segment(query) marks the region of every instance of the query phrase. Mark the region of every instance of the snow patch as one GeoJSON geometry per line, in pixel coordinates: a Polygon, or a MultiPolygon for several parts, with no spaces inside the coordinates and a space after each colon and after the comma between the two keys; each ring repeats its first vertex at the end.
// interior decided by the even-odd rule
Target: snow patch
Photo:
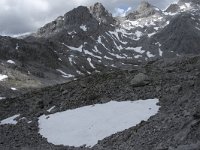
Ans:
{"type": "Polygon", "coordinates": [[[20,116],[20,114],[16,114],[18,115],[15,115],[6,119],[5,119],[1,121],[0,120],[0,125],[11,124],[12,125],[16,125],[17,123],[16,118],[20,116]]]}
{"type": "Polygon", "coordinates": [[[59,69],[56,69],[57,71],[61,73],[63,77],[67,78],[71,78],[75,76],[74,75],[68,74],[59,69]]]}
{"type": "Polygon", "coordinates": [[[16,63],[12,60],[7,60],[7,63],[14,64],[16,63]]]}
{"type": "Polygon", "coordinates": [[[14,49],[18,50],[19,48],[18,42],[16,45],[16,48],[14,49]]]}
{"type": "Polygon", "coordinates": [[[180,6],[180,9],[183,11],[189,10],[191,8],[191,4],[189,3],[185,3],[185,4],[180,6]]]}
{"type": "Polygon", "coordinates": [[[95,55],[87,50],[84,50],[85,54],[87,54],[94,57],[98,59],[102,59],[102,57],[95,55]]]}
{"type": "Polygon", "coordinates": [[[46,111],[49,112],[50,112],[56,107],[55,106],[51,107],[51,108],[46,111]]]}
{"type": "Polygon", "coordinates": [[[162,57],[163,56],[163,52],[159,47],[159,55],[162,57]]]}
{"type": "Polygon", "coordinates": [[[159,46],[159,54],[162,58],[163,55],[163,52],[160,48],[162,45],[158,42],[154,44],[159,46]]]}
{"type": "Polygon", "coordinates": [[[113,64],[110,66],[116,68],[117,66],[113,64]]]}
{"type": "Polygon", "coordinates": [[[154,32],[150,34],[148,34],[148,37],[151,37],[157,33],[158,32],[154,32]]]}
{"type": "Polygon", "coordinates": [[[0,74],[0,81],[2,81],[6,79],[7,78],[9,77],[6,75],[4,75],[0,74]]]}
{"type": "Polygon", "coordinates": [[[137,59],[143,57],[140,55],[136,55],[133,57],[137,59]]]}
{"type": "Polygon", "coordinates": [[[75,47],[69,46],[63,43],[62,44],[66,46],[70,49],[76,51],[82,52],[83,45],[82,45],[79,47],[75,47]]]}
{"type": "Polygon", "coordinates": [[[75,109],[57,113],[49,115],[42,115],[39,119],[39,128],[40,128],[39,132],[43,137],[47,138],[48,142],[52,143],[56,145],[63,145],[74,146],[78,147],[84,145],[89,146],[94,146],[98,141],[103,139],[111,135],[129,128],[134,126],[138,124],[142,121],[147,121],[150,117],[154,115],[158,112],[159,108],[156,104],[158,103],[159,99],[149,99],[147,100],[130,101],[120,102],[113,101],[103,104],[99,104],[82,107],[75,109]]]}
{"type": "Polygon", "coordinates": [[[137,30],[135,33],[135,34],[137,37],[138,38],[133,40],[139,40],[140,38],[143,34],[142,32],[137,30]]]}
{"type": "Polygon", "coordinates": [[[163,13],[166,15],[168,15],[173,16],[177,14],[177,13],[165,12],[163,13]]]}
{"type": "Polygon", "coordinates": [[[68,32],[69,35],[76,34],[76,32],[74,31],[70,32],[68,32]]]}
{"type": "Polygon", "coordinates": [[[146,51],[142,50],[142,47],[134,47],[136,48],[131,47],[127,47],[126,49],[131,50],[133,50],[138,53],[142,54],[146,51]]]}
{"type": "Polygon", "coordinates": [[[94,49],[91,49],[95,51],[94,52],[101,54],[103,54],[98,50],[97,46],[94,46],[94,49]]]}
{"type": "Polygon", "coordinates": [[[156,56],[152,54],[148,51],[147,51],[146,55],[147,53],[147,57],[151,58],[156,56]]]}
{"type": "Polygon", "coordinates": [[[11,90],[16,91],[17,89],[13,87],[11,87],[11,90]]]}
{"type": "Polygon", "coordinates": [[[127,57],[121,56],[118,54],[114,54],[109,52],[109,54],[119,59],[125,59],[127,57]]]}
{"type": "Polygon", "coordinates": [[[200,31],[200,28],[199,27],[195,27],[196,29],[200,31]]]}
{"type": "Polygon", "coordinates": [[[136,27],[143,27],[140,23],[139,21],[133,21],[127,20],[127,23],[129,23],[129,26],[136,27]]]}
{"type": "Polygon", "coordinates": [[[0,97],[0,100],[2,100],[6,99],[6,97],[0,97]]]}
{"type": "Polygon", "coordinates": [[[160,47],[163,46],[158,42],[154,44],[157,45],[160,47]]]}
{"type": "Polygon", "coordinates": [[[191,4],[190,3],[185,3],[186,7],[189,7],[187,8],[191,7],[191,4]]]}
{"type": "Polygon", "coordinates": [[[19,39],[22,39],[27,36],[33,33],[29,32],[26,32],[24,33],[17,34],[11,35],[8,36],[19,39]]]}
{"type": "Polygon", "coordinates": [[[78,70],[76,72],[81,75],[84,75],[84,73],[83,73],[78,70]]]}
{"type": "Polygon", "coordinates": [[[82,50],[83,46],[81,44],[81,46],[77,48],[75,47],[68,46],[68,49],[69,47],[72,51],[73,50],[77,51],[82,52],[82,50]]]}
{"type": "Polygon", "coordinates": [[[86,25],[81,25],[80,28],[81,29],[84,31],[87,31],[87,29],[86,25]]]}
{"type": "Polygon", "coordinates": [[[110,60],[114,60],[112,58],[105,56],[104,57],[104,58],[110,60]]]}
{"type": "Polygon", "coordinates": [[[97,42],[98,40],[98,43],[102,43],[101,38],[99,35],[97,42]]]}
{"type": "Polygon", "coordinates": [[[184,5],[180,6],[180,9],[186,9],[186,7],[187,6],[184,5]]]}
{"type": "Polygon", "coordinates": [[[91,59],[92,58],[87,58],[87,60],[89,63],[91,67],[95,69],[95,66],[92,64],[91,59]]]}
{"type": "Polygon", "coordinates": [[[159,27],[154,27],[155,30],[159,30],[159,27]]]}

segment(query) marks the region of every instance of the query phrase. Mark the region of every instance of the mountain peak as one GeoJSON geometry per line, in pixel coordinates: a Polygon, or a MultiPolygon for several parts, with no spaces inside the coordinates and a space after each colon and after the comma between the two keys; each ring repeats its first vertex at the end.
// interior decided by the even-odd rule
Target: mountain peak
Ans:
{"type": "Polygon", "coordinates": [[[148,2],[145,0],[141,1],[141,2],[139,6],[136,10],[137,11],[134,11],[130,13],[126,16],[127,19],[131,19],[132,20],[140,18],[148,17],[157,13],[161,13],[160,9],[159,9],[156,7],[152,5],[148,2]]]}
{"type": "Polygon", "coordinates": [[[144,11],[145,10],[153,7],[150,3],[144,0],[140,3],[140,4],[137,10],[137,11],[141,12],[139,11],[144,11]]]}
{"type": "Polygon", "coordinates": [[[96,2],[93,6],[89,6],[91,7],[103,10],[105,10],[105,8],[102,3],[98,2],[96,2]]]}
{"type": "Polygon", "coordinates": [[[98,2],[96,3],[89,8],[90,12],[95,18],[101,22],[108,24],[111,24],[115,22],[113,18],[111,13],[109,13],[101,3],[98,2]]]}
{"type": "Polygon", "coordinates": [[[171,4],[165,11],[169,13],[175,13],[179,11],[180,9],[179,5],[177,4],[171,4]]]}
{"type": "Polygon", "coordinates": [[[83,24],[83,23],[88,21],[91,20],[92,17],[87,7],[83,6],[78,6],[80,7],[75,8],[72,10],[68,12],[64,15],[65,24],[69,25],[73,25],[78,24],[78,25],[83,24]]]}
{"type": "Polygon", "coordinates": [[[139,13],[144,13],[149,12],[153,13],[157,11],[161,11],[160,10],[148,2],[149,1],[144,0],[142,1],[141,2],[139,6],[136,11],[139,13]]]}
{"type": "Polygon", "coordinates": [[[94,19],[90,13],[88,8],[84,6],[80,6],[68,12],[63,16],[58,17],[57,19],[47,24],[43,27],[38,30],[37,35],[38,36],[43,36],[47,37],[55,34],[65,29],[69,29],[73,28],[74,30],[75,26],[79,27],[80,25],[85,24],[88,22],[94,22],[95,19],[94,19]]]}
{"type": "Polygon", "coordinates": [[[96,17],[94,18],[98,17],[99,18],[103,15],[107,15],[108,13],[108,12],[105,8],[101,3],[98,2],[93,5],[91,6],[90,7],[89,9],[91,13],[92,14],[96,17]]]}

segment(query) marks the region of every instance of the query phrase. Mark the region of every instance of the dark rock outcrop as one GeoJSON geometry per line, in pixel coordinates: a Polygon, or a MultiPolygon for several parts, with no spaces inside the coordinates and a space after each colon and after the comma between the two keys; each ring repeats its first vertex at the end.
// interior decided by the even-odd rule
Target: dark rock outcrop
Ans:
{"type": "Polygon", "coordinates": [[[138,8],[137,9],[137,10],[130,13],[125,17],[130,20],[135,20],[135,19],[147,17],[152,16],[152,15],[161,13],[161,11],[157,8],[146,1],[142,1],[138,8]]]}
{"type": "Polygon", "coordinates": [[[173,13],[177,13],[180,9],[179,5],[177,4],[171,4],[166,10],[166,12],[173,13]]]}
{"type": "Polygon", "coordinates": [[[92,7],[91,5],[89,9],[91,14],[100,22],[107,24],[114,24],[116,22],[114,18],[113,18],[111,13],[109,13],[101,3],[95,3],[92,7]]]}

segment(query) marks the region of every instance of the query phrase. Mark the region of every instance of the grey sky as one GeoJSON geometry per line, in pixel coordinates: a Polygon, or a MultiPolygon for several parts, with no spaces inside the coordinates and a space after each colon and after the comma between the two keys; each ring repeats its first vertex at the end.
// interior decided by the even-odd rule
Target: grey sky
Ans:
{"type": "MultiPolygon", "coordinates": [[[[68,11],[80,5],[88,6],[92,5],[97,1],[91,0],[38,0],[0,0],[0,34],[5,34],[6,35],[22,33],[27,32],[33,32],[35,31],[46,23],[53,20],[59,16],[64,14],[68,11]]],[[[129,7],[136,8],[140,2],[142,0],[108,0],[98,0],[98,2],[101,2],[108,10],[114,14],[119,14],[119,9],[116,8],[126,9],[129,7]]],[[[177,0],[148,0],[150,3],[162,9],[166,8],[168,5],[177,0]]]]}

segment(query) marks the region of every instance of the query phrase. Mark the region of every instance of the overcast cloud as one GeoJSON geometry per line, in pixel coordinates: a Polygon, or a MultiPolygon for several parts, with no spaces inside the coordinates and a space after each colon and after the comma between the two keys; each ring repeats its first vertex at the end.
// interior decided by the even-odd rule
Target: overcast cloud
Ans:
{"type": "MultiPolygon", "coordinates": [[[[64,14],[68,11],[80,5],[89,6],[94,4],[96,2],[93,0],[39,0],[0,0],[0,34],[4,35],[8,35],[17,34],[28,32],[33,32],[35,31],[46,23],[53,20],[59,16],[64,14]]],[[[124,14],[127,9],[131,7],[136,8],[141,1],[142,0],[98,0],[98,2],[100,2],[111,12],[115,15],[117,15],[124,14]]],[[[177,0],[148,0],[150,3],[162,9],[165,9],[168,5],[177,0]]]]}

